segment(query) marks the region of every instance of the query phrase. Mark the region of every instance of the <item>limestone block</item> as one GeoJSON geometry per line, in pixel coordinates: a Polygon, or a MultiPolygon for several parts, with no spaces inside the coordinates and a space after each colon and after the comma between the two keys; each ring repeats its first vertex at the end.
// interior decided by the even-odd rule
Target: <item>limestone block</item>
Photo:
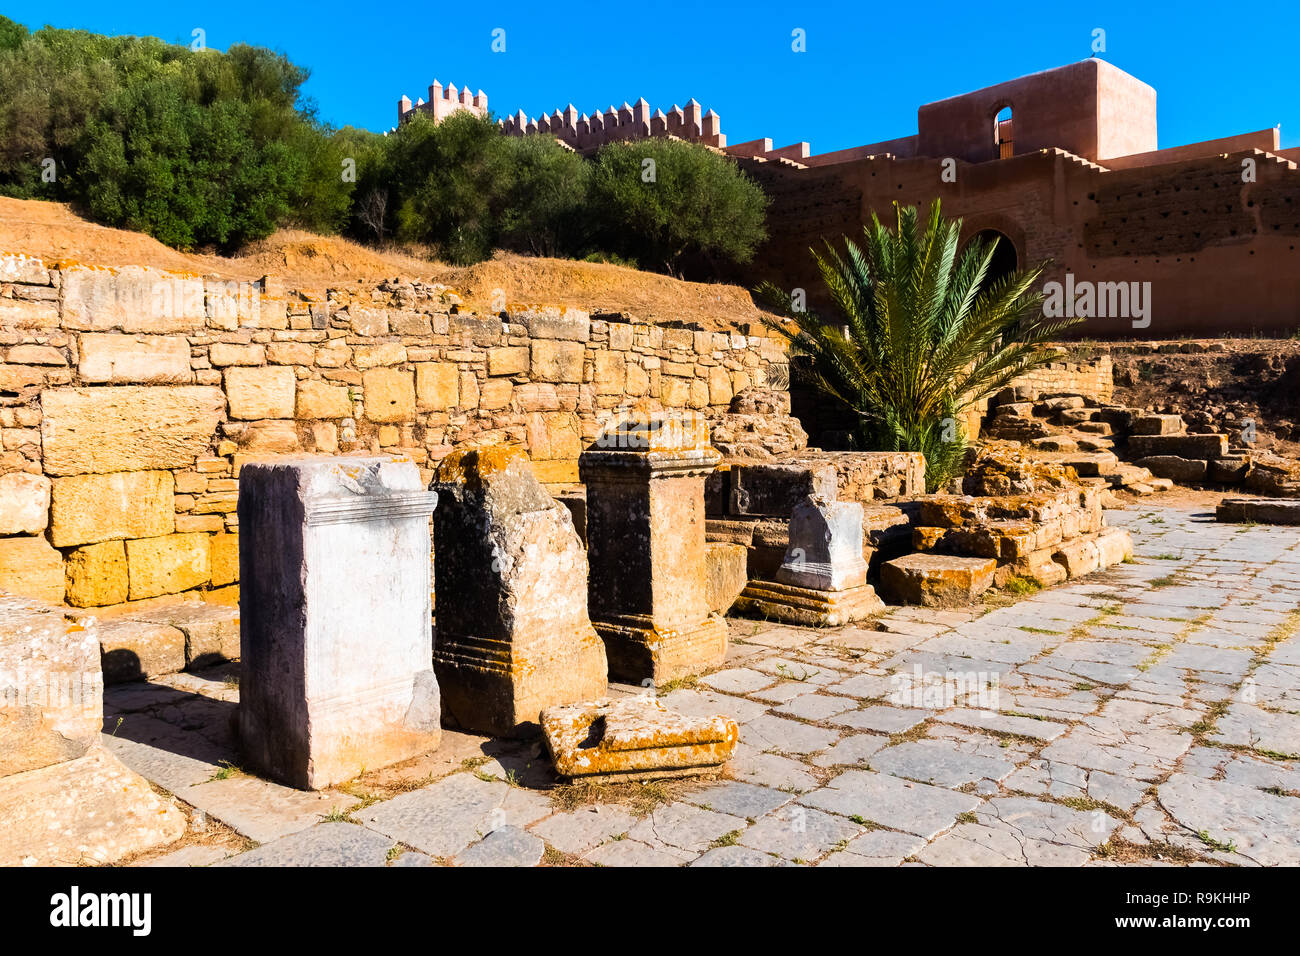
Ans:
{"type": "Polygon", "coordinates": [[[415,384],[418,409],[422,411],[443,411],[459,405],[459,368],[453,363],[417,363],[415,367],[415,384]]]}
{"type": "Polygon", "coordinates": [[[996,559],[989,558],[949,556],[918,553],[895,559],[881,564],[881,587],[892,600],[898,603],[938,607],[960,607],[972,603],[991,586],[997,565],[996,559]]]}
{"type": "Polygon", "coordinates": [[[114,617],[101,621],[97,629],[101,651],[104,682],[110,684],[142,680],[161,675],[181,672],[185,666],[185,637],[182,631],[169,625],[150,621],[114,617]]]}
{"type": "Polygon", "coordinates": [[[1246,522],[1251,521],[1263,524],[1290,525],[1300,525],[1300,499],[1236,498],[1224,498],[1216,509],[1216,520],[1223,522],[1246,522]]]}
{"type": "Polygon", "coordinates": [[[694,774],[721,767],[733,753],[739,738],[738,722],[726,716],[689,716],[669,710],[651,696],[638,695],[617,699],[557,706],[542,713],[542,724],[547,747],[559,775],[569,778],[596,778],[611,781],[694,774]]]}
{"type": "Polygon", "coordinates": [[[590,340],[590,321],[589,314],[581,310],[570,308],[565,309],[542,307],[535,307],[512,313],[512,320],[522,323],[528,328],[530,337],[534,339],[565,340],[584,343],[590,340]]]}
{"type": "Polygon", "coordinates": [[[745,463],[734,463],[731,468],[730,514],[737,515],[770,516],[787,517],[811,495],[827,500],[836,499],[836,473],[834,467],[828,464],[745,463]]]}
{"type": "Polygon", "coordinates": [[[386,366],[399,365],[407,361],[407,354],[405,346],[400,343],[389,342],[368,346],[356,346],[353,351],[353,362],[357,368],[363,369],[386,366]]]}
{"type": "Polygon", "coordinates": [[[503,337],[503,324],[500,318],[493,316],[478,316],[470,313],[460,312],[450,316],[449,329],[452,336],[475,347],[483,348],[499,345],[503,337]]]}
{"type": "Polygon", "coordinates": [[[705,588],[705,538],[704,481],[721,459],[708,442],[707,421],[700,415],[658,413],[621,419],[579,458],[580,477],[587,487],[588,536],[590,569],[588,594],[591,616],[606,645],[612,675],[637,681],[649,679],[657,683],[719,665],[726,655],[726,623],[709,612],[705,588]]]}
{"type": "Polygon", "coordinates": [[[1190,483],[1203,481],[1207,477],[1208,465],[1206,460],[1185,458],[1175,455],[1153,455],[1136,459],[1135,464],[1148,470],[1157,477],[1170,479],[1182,483],[1190,483]]]}
{"type": "Polygon", "coordinates": [[[298,383],[297,390],[296,417],[300,419],[339,419],[351,417],[353,413],[353,403],[347,386],[335,385],[323,381],[307,380],[298,383]]]}
{"type": "Polygon", "coordinates": [[[746,545],[721,542],[706,542],[705,550],[706,590],[706,600],[710,611],[724,616],[748,583],[748,556],[746,545]]]}
{"type": "Polygon", "coordinates": [[[81,607],[95,607],[122,603],[128,599],[128,569],[124,544],[120,539],[81,547],[69,552],[66,557],[65,569],[66,585],[66,603],[81,607]]]}
{"type": "Polygon", "coordinates": [[[777,574],[777,582],[815,590],[840,591],[865,585],[868,564],[863,555],[862,506],[856,502],[841,502],[810,494],[793,509],[789,530],[789,546],[783,563],[777,574]]]}
{"type": "Polygon", "coordinates": [[[65,584],[62,555],[42,537],[0,537],[0,589],[21,597],[58,604],[63,602],[65,584]]]}
{"type": "Polygon", "coordinates": [[[1185,425],[1182,416],[1177,414],[1142,414],[1135,415],[1131,420],[1130,429],[1133,435],[1172,435],[1184,433],[1185,425]]]}
{"type": "Polygon", "coordinates": [[[368,309],[356,306],[349,306],[348,313],[353,334],[360,336],[378,336],[387,335],[389,331],[389,318],[387,310],[377,309],[368,309]]]}
{"type": "Polygon", "coordinates": [[[1137,459],[1153,456],[1174,456],[1191,459],[1211,459],[1225,456],[1228,451],[1228,441],[1226,436],[1221,434],[1160,434],[1158,435],[1134,435],[1129,438],[1127,446],[1130,457],[1137,459]]]}
{"type": "Polygon", "coordinates": [[[214,588],[237,582],[239,578],[239,560],[238,549],[239,537],[237,533],[222,533],[213,535],[209,542],[209,547],[211,570],[211,582],[214,588]]]}
{"type": "Polygon", "coordinates": [[[204,603],[184,603],[159,607],[132,615],[133,620],[165,625],[181,632],[184,637],[184,665],[191,669],[211,666],[226,661],[238,659],[240,638],[239,612],[237,608],[204,603]]]}
{"type": "Polygon", "coordinates": [[[231,366],[258,366],[264,364],[266,359],[266,350],[264,346],[259,344],[236,344],[216,342],[209,346],[208,354],[210,365],[220,368],[231,366]]]}
{"type": "Polygon", "coordinates": [[[531,366],[533,379],[542,382],[557,382],[578,383],[582,382],[585,348],[581,343],[544,339],[531,342],[531,366]]]}
{"type": "Polygon", "coordinates": [[[602,350],[595,353],[594,372],[594,383],[597,394],[621,394],[626,380],[627,364],[625,356],[619,352],[602,350]]]}
{"type": "Polygon", "coordinates": [[[210,579],[210,560],[208,546],[208,535],[201,533],[184,533],[126,541],[129,584],[129,600],[135,600],[180,592],[208,583],[210,579]]]}
{"type": "MultiPolygon", "coordinates": [[[[82,756],[98,742],[103,712],[98,642],[93,633],[58,608],[9,593],[0,592],[0,733],[0,787],[6,777],[82,756]]],[[[1,816],[0,834],[10,832],[14,822],[1,816]]]]}
{"type": "Polygon", "coordinates": [[[164,471],[138,471],[99,475],[80,475],[55,479],[52,483],[51,540],[56,547],[67,547],[121,538],[142,538],[171,534],[175,515],[172,473],[164,471]]]}
{"type": "Polygon", "coordinates": [[[45,473],[54,476],[190,467],[209,445],[225,410],[225,397],[219,388],[203,386],[103,386],[99,387],[47,389],[41,393],[43,465],[45,473]]]}
{"type": "Polygon", "coordinates": [[[1222,458],[1211,460],[1208,464],[1207,476],[1210,481],[1227,484],[1237,484],[1246,478],[1251,468],[1251,458],[1246,455],[1231,455],[1222,458]]]}
{"type": "Polygon", "coordinates": [[[566,508],[546,493],[530,471],[527,459],[517,447],[498,446],[454,452],[441,460],[431,487],[440,498],[435,517],[435,577],[438,583],[438,623],[434,657],[445,719],[470,731],[492,735],[518,735],[537,730],[540,711],[553,705],[596,698],[606,692],[606,652],[587,615],[587,557],[566,508]]]}
{"type": "Polygon", "coordinates": [[[190,345],[186,338],[179,336],[155,336],[112,333],[84,333],[79,336],[78,376],[84,384],[187,384],[193,380],[190,345]]]}
{"type": "Polygon", "coordinates": [[[50,492],[50,480],[44,476],[24,473],[0,474],[0,535],[30,534],[34,535],[43,533],[49,522],[50,492]]]}
{"type": "Polygon", "coordinates": [[[1133,551],[1133,544],[1131,534],[1128,530],[1119,528],[1109,528],[1096,533],[1095,540],[1099,554],[1099,566],[1103,569],[1122,562],[1132,557],[1133,551]]]}
{"type": "Polygon", "coordinates": [[[738,610],[786,623],[809,627],[836,627],[864,620],[885,610],[885,606],[872,586],[866,584],[842,590],[834,591],[806,588],[768,580],[751,580],[733,605],[738,610]]]}
{"type": "Polygon", "coordinates": [[[530,351],[526,346],[491,348],[487,354],[488,372],[489,376],[499,376],[525,374],[529,371],[530,351]]]}
{"type": "Polygon", "coordinates": [[[373,368],[366,371],[363,376],[365,415],[370,421],[380,423],[396,423],[412,421],[416,415],[415,392],[412,373],[394,368],[373,368]]]}
{"type": "Polygon", "coordinates": [[[61,271],[62,291],[62,323],[64,328],[80,331],[107,331],[115,329],[130,333],[161,333],[190,331],[203,328],[206,321],[205,293],[202,279],[135,266],[127,266],[115,271],[99,268],[70,267],[61,271]]]}
{"type": "Polygon", "coordinates": [[[275,779],[299,788],[319,789],[437,747],[440,738],[438,689],[432,666],[430,516],[437,498],[424,490],[414,462],[380,457],[318,457],[247,463],[240,475],[241,643],[242,668],[239,731],[249,766],[275,779]]]}
{"type": "Polygon", "coordinates": [[[186,817],[169,799],[156,795],[145,779],[127,768],[121,761],[100,746],[79,758],[0,779],[0,818],[6,822],[0,829],[0,867],[39,866],[107,865],[152,848],[170,843],[185,835],[186,817]]]}
{"type": "Polygon", "coordinates": [[[1096,542],[1092,536],[1085,536],[1061,542],[1053,552],[1053,560],[1064,567],[1070,579],[1089,574],[1100,568],[1101,554],[1096,542]]]}
{"type": "Polygon", "coordinates": [[[224,380],[231,418],[245,420],[272,419],[290,419],[294,417],[295,400],[297,379],[292,368],[284,366],[262,367],[231,367],[224,372],[224,380]]]}
{"type": "Polygon", "coordinates": [[[19,253],[2,253],[0,257],[0,282],[28,284],[46,286],[51,285],[51,276],[42,259],[19,253]]]}
{"type": "Polygon", "coordinates": [[[510,379],[489,379],[483,383],[480,393],[479,407],[483,410],[499,410],[509,406],[514,387],[510,379]]]}

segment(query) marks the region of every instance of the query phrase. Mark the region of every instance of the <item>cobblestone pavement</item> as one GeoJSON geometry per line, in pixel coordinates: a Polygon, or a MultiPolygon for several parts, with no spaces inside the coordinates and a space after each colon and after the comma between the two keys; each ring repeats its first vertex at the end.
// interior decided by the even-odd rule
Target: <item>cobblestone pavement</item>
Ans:
{"type": "Polygon", "coordinates": [[[1107,517],[1135,534],[1136,559],[1081,581],[963,612],[900,608],[865,626],[814,631],[734,618],[727,667],[659,694],[667,705],[691,713],[729,713],[741,722],[741,742],[723,780],[595,787],[556,786],[538,743],[504,743],[447,731],[440,751],[320,794],[291,790],[239,773],[229,724],[238,684],[221,669],[152,684],[120,685],[106,693],[106,740],[125,762],[193,808],[186,844],[137,861],[143,865],[518,865],[553,864],[743,866],[1300,864],[1300,537],[1289,528],[1221,525],[1198,511],[1139,506],[1107,517]]]}

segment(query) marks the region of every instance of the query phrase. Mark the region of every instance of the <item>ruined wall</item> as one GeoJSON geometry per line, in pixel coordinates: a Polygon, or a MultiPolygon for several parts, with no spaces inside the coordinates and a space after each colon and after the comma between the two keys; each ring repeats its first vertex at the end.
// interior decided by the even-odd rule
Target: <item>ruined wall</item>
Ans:
{"type": "Polygon", "coordinates": [[[786,363],[780,343],[765,336],[639,323],[624,314],[592,316],[574,309],[510,306],[500,316],[458,312],[458,296],[439,286],[393,281],[372,289],[332,289],[326,301],[309,301],[270,279],[251,284],[138,268],[59,267],[11,254],[0,261],[0,588],[44,600],[94,607],[234,584],[238,574],[237,476],[243,463],[259,456],[300,453],[388,452],[410,457],[428,479],[431,465],[460,443],[516,443],[527,448],[539,479],[552,485],[577,481],[577,454],[596,437],[604,419],[626,405],[722,412],[736,391],[767,382],[769,365],[786,363]]]}

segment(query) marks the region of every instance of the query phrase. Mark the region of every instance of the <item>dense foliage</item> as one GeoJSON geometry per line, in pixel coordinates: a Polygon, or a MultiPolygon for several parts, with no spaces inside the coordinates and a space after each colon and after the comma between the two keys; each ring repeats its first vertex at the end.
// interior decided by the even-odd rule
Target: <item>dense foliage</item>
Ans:
{"type": "Polygon", "coordinates": [[[534,254],[622,261],[677,272],[684,262],[746,262],[762,239],[765,196],[725,157],[699,146],[656,140],[608,146],[589,162],[548,136],[506,137],[492,121],[460,113],[436,126],[422,114],[387,136],[349,127],[334,130],[322,124],[301,91],[309,73],[275,52],[239,44],[224,52],[192,49],[151,38],[113,37],[47,27],[35,32],[0,16],[0,195],[67,201],[99,223],[147,232],[176,248],[211,246],[227,251],[288,225],[325,233],[342,231],[377,244],[395,239],[422,244],[433,254],[459,264],[479,261],[499,247],[534,254]]]}
{"type": "Polygon", "coordinates": [[[962,413],[1024,373],[1047,363],[1059,354],[1045,345],[1078,320],[1054,322],[1044,319],[1038,286],[1043,266],[994,278],[989,272],[997,244],[974,240],[958,253],[961,220],[944,220],[936,199],[925,222],[918,222],[917,207],[897,207],[896,228],[886,228],[874,214],[860,245],[846,237],[842,254],[828,244],[825,254],[812,253],[838,314],[825,316],[798,310],[791,296],[768,283],[757,291],[785,311],[786,320],[769,320],[770,327],[788,339],[794,352],[808,357],[812,383],[857,413],[858,441],[862,450],[921,451],[927,459],[927,486],[931,492],[943,486],[960,468],[968,440],[961,425],[962,413]]]}

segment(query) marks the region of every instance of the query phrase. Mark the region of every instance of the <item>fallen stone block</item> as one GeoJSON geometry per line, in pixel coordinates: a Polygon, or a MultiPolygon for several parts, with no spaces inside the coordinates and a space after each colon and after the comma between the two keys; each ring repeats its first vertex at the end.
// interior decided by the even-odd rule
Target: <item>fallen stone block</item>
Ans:
{"type": "Polygon", "coordinates": [[[887,610],[872,586],[866,585],[842,591],[825,591],[805,588],[773,581],[756,580],[749,582],[734,604],[735,610],[791,624],[808,627],[834,627],[864,620],[887,610]]]}
{"type": "Polygon", "coordinates": [[[1192,459],[1171,455],[1156,455],[1137,459],[1135,464],[1148,470],[1155,476],[1183,483],[1201,482],[1206,478],[1209,463],[1203,459],[1192,459]]]}
{"type": "Polygon", "coordinates": [[[433,658],[446,722],[470,731],[497,736],[518,736],[536,732],[541,711],[551,706],[599,697],[606,691],[608,667],[604,645],[589,621],[587,606],[588,557],[573,527],[570,512],[547,493],[532,475],[527,457],[517,445],[456,451],[441,460],[430,488],[439,495],[434,517],[435,573],[438,588],[437,623],[433,658]]]}
{"type": "Polygon", "coordinates": [[[706,599],[711,612],[725,615],[748,583],[748,550],[744,545],[718,542],[707,542],[705,549],[706,581],[706,599]]]}
{"type": "Polygon", "coordinates": [[[1216,520],[1223,522],[1255,522],[1263,524],[1292,525],[1300,525],[1300,499],[1234,498],[1224,498],[1216,509],[1216,520]]]}
{"type": "Polygon", "coordinates": [[[1058,452],[1075,452],[1079,448],[1077,440],[1067,435],[1049,435],[1030,439],[1029,445],[1036,450],[1058,452]]]}
{"type": "Polygon", "coordinates": [[[1222,457],[1228,454],[1228,437],[1221,434],[1161,434],[1157,435],[1134,435],[1129,438],[1127,445],[1129,457],[1136,459],[1158,456],[1173,456],[1190,459],[1209,459],[1222,457]]]}
{"type": "Polygon", "coordinates": [[[557,706],[542,712],[541,721],[546,743],[558,774],[568,778],[597,778],[610,781],[702,774],[720,768],[734,752],[740,733],[736,721],[726,716],[694,717],[670,711],[652,697],[638,695],[615,700],[557,706]]]}
{"type": "Polygon", "coordinates": [[[928,554],[912,554],[881,564],[881,587],[892,602],[933,607],[959,607],[972,603],[992,585],[997,563],[994,558],[965,557],[928,554]]]}
{"type": "Polygon", "coordinates": [[[0,866],[78,866],[111,864],[136,853],[173,842],[184,835],[186,823],[183,813],[169,800],[156,794],[145,779],[129,769],[115,756],[98,746],[82,757],[0,778],[0,866]]]}
{"type": "Polygon", "coordinates": [[[0,591],[0,777],[80,757],[97,743],[102,722],[102,681],[99,666],[99,644],[91,630],[59,608],[0,591]]]}

